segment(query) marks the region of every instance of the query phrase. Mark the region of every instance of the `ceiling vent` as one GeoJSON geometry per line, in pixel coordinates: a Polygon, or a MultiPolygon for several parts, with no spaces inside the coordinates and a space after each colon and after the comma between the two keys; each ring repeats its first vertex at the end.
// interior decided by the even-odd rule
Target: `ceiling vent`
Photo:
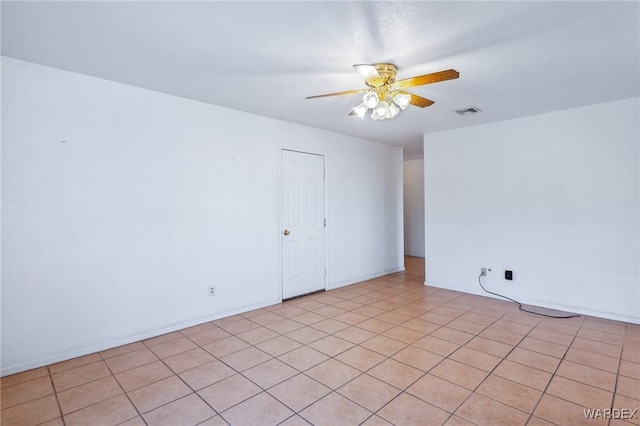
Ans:
{"type": "Polygon", "coordinates": [[[466,108],[455,110],[456,113],[462,116],[466,116],[476,114],[480,112],[481,111],[479,108],[473,107],[468,107],[466,108]]]}

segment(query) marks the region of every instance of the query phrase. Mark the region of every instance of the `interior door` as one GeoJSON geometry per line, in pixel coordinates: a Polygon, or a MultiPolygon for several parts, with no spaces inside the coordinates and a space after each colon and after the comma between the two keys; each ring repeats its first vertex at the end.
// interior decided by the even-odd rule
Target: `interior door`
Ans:
{"type": "Polygon", "coordinates": [[[325,289],[325,234],[324,183],[324,157],[320,155],[282,150],[282,228],[281,232],[282,244],[283,299],[289,298],[325,289]]]}

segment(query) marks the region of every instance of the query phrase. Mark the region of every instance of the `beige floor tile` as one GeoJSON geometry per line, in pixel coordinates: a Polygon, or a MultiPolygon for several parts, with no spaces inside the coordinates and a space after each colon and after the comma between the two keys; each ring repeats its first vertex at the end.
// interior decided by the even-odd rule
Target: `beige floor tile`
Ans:
{"type": "Polygon", "coordinates": [[[331,335],[330,335],[313,342],[308,345],[309,347],[319,351],[331,357],[333,357],[349,349],[355,345],[350,342],[331,335]]]}
{"type": "Polygon", "coordinates": [[[33,400],[26,403],[7,408],[2,409],[0,417],[0,423],[4,425],[38,425],[47,421],[61,417],[61,413],[55,395],[50,395],[42,398],[33,400]]]}
{"type": "Polygon", "coordinates": [[[636,425],[640,425],[640,414],[638,414],[640,411],[640,399],[631,398],[618,394],[614,397],[613,407],[622,410],[626,409],[628,414],[634,410],[638,410],[633,416],[629,415],[625,416],[627,421],[631,423],[636,425]]]}
{"type": "Polygon", "coordinates": [[[507,360],[503,360],[492,373],[499,376],[538,390],[544,391],[552,377],[552,374],[544,371],[515,362],[507,360]]]}
{"type": "Polygon", "coordinates": [[[492,371],[497,365],[501,362],[502,358],[469,348],[465,346],[460,348],[449,357],[449,359],[455,360],[488,372],[492,371]]]}
{"type": "MultiPolygon", "coordinates": [[[[369,319],[369,317],[365,315],[354,312],[346,312],[335,317],[334,319],[348,325],[355,325],[369,319]]],[[[353,303],[361,307],[364,305],[353,303]]],[[[347,303],[348,301],[342,302],[347,303]]],[[[354,302],[349,302],[352,303],[354,302]]]]}
{"type": "Polygon", "coordinates": [[[264,363],[256,366],[244,371],[243,375],[264,389],[267,389],[299,373],[297,370],[282,362],[276,359],[272,359],[264,363]]]}
{"type": "Polygon", "coordinates": [[[188,336],[188,338],[199,346],[203,346],[223,339],[232,335],[224,330],[216,326],[212,326],[212,328],[206,329],[188,336]]]}
{"type": "Polygon", "coordinates": [[[425,372],[392,359],[388,359],[369,370],[367,374],[371,375],[400,389],[404,389],[406,388],[424,374],[425,372]]]}
{"type": "Polygon", "coordinates": [[[553,374],[560,362],[560,359],[528,350],[516,347],[507,357],[506,359],[536,368],[553,374]]]}
{"type": "Polygon", "coordinates": [[[485,329],[487,326],[464,320],[465,319],[458,318],[448,323],[447,327],[460,331],[471,334],[476,335],[485,329]]]}
{"type": "Polygon", "coordinates": [[[558,344],[551,342],[546,341],[527,336],[518,344],[518,347],[558,358],[562,358],[566,353],[568,349],[568,346],[558,344]]]}
{"type": "Polygon", "coordinates": [[[102,358],[105,359],[124,354],[130,352],[132,352],[143,349],[146,347],[142,342],[136,342],[129,344],[103,351],[99,353],[102,358]]]}
{"type": "Polygon", "coordinates": [[[322,353],[306,346],[304,346],[286,353],[278,357],[278,359],[286,363],[299,371],[304,371],[322,362],[326,361],[329,357],[322,353]]]}
{"type": "Polygon", "coordinates": [[[202,348],[197,348],[164,359],[164,363],[172,370],[176,373],[180,373],[211,361],[215,359],[215,358],[202,348]]]}
{"type": "Polygon", "coordinates": [[[138,367],[115,375],[116,378],[125,391],[127,392],[132,390],[171,376],[174,374],[165,364],[160,361],[156,361],[156,362],[138,367]]]}
{"type": "Polygon", "coordinates": [[[594,408],[610,406],[613,398],[613,393],[601,389],[559,376],[554,376],[551,381],[546,391],[546,393],[586,407],[594,408]]]}
{"type": "MultiPolygon", "coordinates": [[[[537,426],[556,424],[602,424],[601,419],[586,420],[583,408],[637,408],[640,404],[640,326],[585,316],[567,319],[545,318],[519,311],[514,303],[424,285],[424,259],[406,257],[406,271],[250,311],[0,379],[3,424],[35,424],[45,426],[119,424],[126,426],[196,424],[211,426],[234,424],[279,424],[286,426],[317,424],[409,425],[416,424],[478,425],[527,424],[537,426]],[[144,420],[132,402],[144,413],[144,420]]],[[[612,419],[610,426],[640,424],[638,419],[612,419]]]]}
{"type": "Polygon", "coordinates": [[[406,393],[402,393],[396,398],[376,413],[379,416],[395,425],[419,425],[424,424],[427,418],[430,425],[442,425],[449,418],[449,413],[437,407],[411,395],[406,393]]]}
{"type": "Polygon", "coordinates": [[[304,327],[288,333],[287,332],[286,336],[300,343],[307,345],[310,343],[327,336],[327,333],[321,331],[310,327],[304,327]]]}
{"type": "Polygon", "coordinates": [[[361,374],[360,371],[341,362],[334,359],[328,359],[328,360],[318,365],[307,370],[303,373],[332,389],[337,389],[354,378],[361,374]]]}
{"type": "Polygon", "coordinates": [[[618,346],[622,346],[624,338],[623,336],[605,331],[596,330],[583,327],[577,332],[577,337],[581,337],[596,341],[614,345],[618,346]]]}
{"type": "Polygon", "coordinates": [[[453,360],[445,359],[430,371],[430,373],[443,379],[459,385],[471,390],[474,390],[488,374],[487,372],[481,370],[453,360]]]}
{"type": "Polygon", "coordinates": [[[401,391],[395,387],[366,374],[362,374],[338,389],[339,393],[363,407],[373,412],[381,408],[398,395],[401,391]]]}
{"type": "Polygon", "coordinates": [[[570,425],[599,426],[608,424],[608,420],[602,419],[587,419],[584,411],[585,407],[545,393],[542,397],[533,414],[538,417],[558,425],[570,425]]]}
{"type": "Polygon", "coordinates": [[[450,328],[448,326],[444,326],[429,334],[432,336],[455,343],[459,345],[463,345],[472,339],[475,336],[472,334],[450,328]]]}
{"type": "Polygon", "coordinates": [[[451,413],[454,412],[471,393],[471,391],[461,386],[452,383],[430,374],[426,374],[407,389],[407,392],[419,398],[451,413]]]}
{"type": "Polygon", "coordinates": [[[219,360],[214,360],[179,374],[179,375],[192,389],[197,390],[204,388],[220,381],[237,373],[231,368],[219,360]]]}
{"type": "Polygon", "coordinates": [[[365,371],[373,367],[386,359],[386,357],[368,349],[358,346],[356,346],[336,356],[336,359],[344,363],[361,371],[365,371]]]}
{"type": "Polygon", "coordinates": [[[56,391],[58,392],[77,386],[96,380],[112,375],[104,362],[100,361],[95,363],[89,364],[51,375],[56,391]]]}
{"type": "MultiPolygon", "coordinates": [[[[360,314],[367,317],[374,317],[383,313],[386,312],[384,309],[375,308],[370,305],[366,305],[356,309],[352,311],[353,313],[360,314]]],[[[362,302],[365,303],[369,303],[370,301],[368,302],[362,302]]]]}
{"type": "MultiPolygon", "coordinates": [[[[336,332],[349,327],[349,324],[333,319],[329,318],[310,325],[314,328],[329,334],[332,334],[336,332]]],[[[344,315],[346,314],[341,314],[344,315]]]]}
{"type": "Polygon", "coordinates": [[[579,364],[567,360],[563,360],[556,372],[557,375],[611,392],[614,391],[616,384],[616,374],[579,364]]]}
{"type": "Polygon", "coordinates": [[[272,356],[276,357],[288,352],[289,352],[302,346],[302,344],[296,341],[285,336],[279,336],[275,338],[261,343],[255,346],[256,347],[272,356]]]}
{"type": "Polygon", "coordinates": [[[113,376],[110,376],[105,378],[66,390],[58,393],[58,400],[63,414],[68,414],[72,412],[103,401],[124,393],[120,386],[113,376]]]}
{"type": "MultiPolygon", "coordinates": [[[[105,360],[106,363],[111,371],[115,374],[157,361],[158,357],[149,349],[146,348],[112,357],[105,360]]],[[[187,339],[183,338],[177,338],[180,339],[187,339]]],[[[159,344],[164,345],[165,343],[159,344]]]]}
{"type": "Polygon", "coordinates": [[[442,356],[424,350],[413,346],[409,346],[393,355],[392,359],[406,364],[410,366],[426,372],[428,371],[444,359],[442,356]]]}
{"type": "Polygon", "coordinates": [[[526,424],[529,416],[525,413],[514,408],[476,393],[474,393],[462,404],[454,414],[476,424],[483,425],[493,425],[497,426],[502,425],[509,426],[522,425],[526,424]]]}
{"type": "Polygon", "coordinates": [[[353,326],[342,330],[334,334],[335,336],[348,341],[355,344],[359,344],[368,339],[375,336],[376,334],[370,331],[359,328],[357,326],[353,326]]]}
{"type": "Polygon", "coordinates": [[[259,387],[246,378],[239,374],[234,375],[196,392],[217,412],[220,413],[241,402],[263,391],[259,387]]]}
{"type": "Polygon", "coordinates": [[[358,324],[357,327],[364,329],[377,334],[381,333],[394,327],[394,324],[381,320],[377,318],[371,318],[358,324]]]}
{"type": "Polygon", "coordinates": [[[504,330],[496,327],[492,325],[480,333],[479,335],[483,337],[513,346],[518,344],[523,338],[523,335],[504,330]]]}
{"type": "Polygon", "coordinates": [[[243,371],[273,358],[270,355],[254,347],[250,347],[221,358],[219,359],[237,371],[243,371]]]}
{"type": "Polygon", "coordinates": [[[397,340],[406,344],[410,344],[424,337],[425,333],[420,332],[406,328],[402,326],[397,326],[386,331],[381,335],[397,340]]]}
{"type": "Polygon", "coordinates": [[[79,357],[51,365],[49,366],[49,370],[52,375],[56,373],[74,368],[88,364],[94,363],[102,360],[102,357],[98,353],[94,353],[89,355],[79,357]]]}
{"type": "Polygon", "coordinates": [[[413,343],[412,346],[420,348],[445,357],[452,353],[460,347],[458,344],[429,335],[413,343]]]}
{"type": "Polygon", "coordinates": [[[303,374],[299,374],[269,389],[268,392],[294,411],[298,412],[307,407],[332,391],[327,387],[315,380],[303,374]]]}
{"type": "MultiPolygon", "coordinates": [[[[616,389],[615,390],[617,394],[631,398],[640,399],[640,380],[622,376],[618,378],[616,389]]],[[[640,412],[640,405],[638,408],[640,412]]]]}
{"type": "Polygon", "coordinates": [[[467,347],[482,352],[499,357],[504,358],[513,348],[513,346],[479,336],[478,335],[464,345],[467,347]]]}
{"type": "Polygon", "coordinates": [[[299,415],[315,426],[336,425],[357,425],[361,423],[372,414],[372,413],[346,398],[334,392],[322,398],[299,413],[299,415]]]}
{"type": "MultiPolygon", "coordinates": [[[[298,329],[304,327],[304,325],[300,323],[287,318],[264,326],[280,334],[284,334],[298,329]]],[[[305,311],[300,310],[303,312],[305,311]]]]}
{"type": "Polygon", "coordinates": [[[225,356],[238,351],[249,347],[250,345],[244,341],[234,336],[233,336],[211,343],[202,347],[202,348],[216,357],[221,358],[225,356]]]}
{"type": "Polygon", "coordinates": [[[343,313],[347,312],[346,310],[331,306],[325,306],[318,309],[313,310],[313,312],[319,315],[323,316],[327,318],[334,317],[343,313]]]}
{"type": "Polygon", "coordinates": [[[391,339],[381,335],[378,335],[360,344],[360,346],[367,348],[388,357],[396,353],[406,347],[407,345],[403,343],[393,339],[391,339]]]}
{"type": "Polygon", "coordinates": [[[90,425],[94,426],[107,425],[115,425],[131,419],[137,416],[137,412],[127,397],[123,395],[120,395],[74,412],[64,416],[64,421],[67,426],[83,426],[90,425]]]}
{"type": "Polygon", "coordinates": [[[143,415],[146,422],[149,426],[184,425],[193,425],[202,424],[202,422],[215,417],[216,413],[196,394],[191,394],[162,406],[143,415]]]}
{"type": "Polygon", "coordinates": [[[620,365],[619,374],[622,376],[629,377],[637,379],[640,379],[640,363],[636,363],[624,360],[620,360],[620,365]]]}
{"type": "Polygon", "coordinates": [[[250,320],[244,318],[240,318],[233,321],[233,322],[217,324],[220,328],[232,334],[237,334],[248,331],[252,329],[260,327],[260,325],[250,320]]]}
{"type": "Polygon", "coordinates": [[[221,416],[232,425],[254,425],[275,426],[294,414],[296,414],[265,391],[239,404],[222,413],[221,416]]]}
{"type": "Polygon", "coordinates": [[[274,312],[267,312],[251,317],[252,321],[262,325],[266,325],[274,323],[282,320],[286,317],[281,316],[274,312]]]}
{"type": "Polygon", "coordinates": [[[4,409],[21,404],[50,395],[54,393],[54,389],[49,376],[39,378],[8,387],[3,387],[0,392],[0,398],[2,409],[4,409]]]}
{"type": "Polygon", "coordinates": [[[374,415],[370,417],[363,423],[362,422],[362,426],[394,426],[394,425],[380,417],[376,415],[374,415]]]}
{"type": "Polygon", "coordinates": [[[151,347],[151,351],[159,358],[162,359],[194,349],[196,349],[198,346],[190,340],[185,337],[179,337],[179,338],[171,340],[167,342],[161,343],[151,347]]]}
{"type": "Polygon", "coordinates": [[[419,332],[425,335],[430,333],[434,331],[441,326],[418,318],[414,318],[404,323],[403,322],[402,327],[419,332]]]}
{"type": "Polygon", "coordinates": [[[576,337],[572,343],[571,347],[615,358],[620,358],[623,351],[622,346],[613,345],[606,343],[592,340],[581,337],[576,337]]]}
{"type": "Polygon", "coordinates": [[[0,388],[11,386],[33,380],[37,379],[42,377],[49,376],[49,372],[48,367],[42,367],[7,376],[0,378],[0,388]]]}
{"type": "Polygon", "coordinates": [[[617,373],[620,360],[617,358],[610,357],[596,353],[570,347],[564,359],[581,364],[607,371],[614,373],[617,373]]]}
{"type": "MultiPolygon", "coordinates": [[[[148,339],[142,341],[146,347],[151,347],[164,342],[174,339],[179,338],[185,336],[181,332],[177,331],[158,336],[148,339]]],[[[142,348],[137,348],[140,349],[142,348]]],[[[126,351],[129,352],[131,351],[126,351]]]]}
{"type": "Polygon", "coordinates": [[[542,392],[496,375],[489,375],[480,385],[476,390],[476,392],[490,398],[527,413],[531,413],[535,407],[542,394],[542,392]]]}
{"type": "Polygon", "coordinates": [[[191,389],[181,380],[175,375],[170,377],[153,383],[129,392],[128,395],[131,400],[140,413],[145,413],[154,409],[160,406],[168,403],[192,393],[191,389]]]}

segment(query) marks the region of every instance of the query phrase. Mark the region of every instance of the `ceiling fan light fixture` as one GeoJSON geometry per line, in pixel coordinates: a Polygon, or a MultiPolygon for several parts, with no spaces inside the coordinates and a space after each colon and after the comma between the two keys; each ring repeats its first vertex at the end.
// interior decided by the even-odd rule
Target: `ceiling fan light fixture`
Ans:
{"type": "Polygon", "coordinates": [[[400,109],[404,110],[409,105],[411,97],[409,94],[403,93],[398,93],[393,96],[393,101],[400,109]]]}
{"type": "Polygon", "coordinates": [[[364,117],[366,113],[369,109],[364,103],[362,103],[355,107],[354,107],[353,111],[359,118],[364,119],[364,117]]]}
{"type": "Polygon", "coordinates": [[[374,109],[379,103],[379,97],[376,91],[372,90],[369,90],[363,97],[363,104],[368,108],[374,109]]]}
{"type": "Polygon", "coordinates": [[[375,119],[383,119],[387,118],[387,114],[389,113],[389,104],[388,102],[383,100],[379,102],[377,106],[374,108],[371,116],[375,119]]]}
{"type": "Polygon", "coordinates": [[[386,118],[393,118],[399,114],[400,110],[400,109],[396,104],[392,103],[390,103],[389,106],[389,110],[387,115],[386,118]]]}

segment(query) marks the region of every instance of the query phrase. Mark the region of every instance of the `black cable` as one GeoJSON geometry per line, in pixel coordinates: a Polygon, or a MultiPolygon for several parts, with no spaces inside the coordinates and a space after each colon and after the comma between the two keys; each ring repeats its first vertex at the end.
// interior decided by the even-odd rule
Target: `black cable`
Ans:
{"type": "Polygon", "coordinates": [[[576,314],[565,316],[558,316],[550,315],[542,313],[534,312],[523,308],[521,303],[515,300],[503,295],[492,292],[488,290],[482,285],[481,281],[482,273],[479,276],[478,281],[480,286],[484,291],[488,293],[508,300],[517,304],[520,311],[542,316],[553,318],[564,319],[578,317],[581,315],[576,314]]]}

